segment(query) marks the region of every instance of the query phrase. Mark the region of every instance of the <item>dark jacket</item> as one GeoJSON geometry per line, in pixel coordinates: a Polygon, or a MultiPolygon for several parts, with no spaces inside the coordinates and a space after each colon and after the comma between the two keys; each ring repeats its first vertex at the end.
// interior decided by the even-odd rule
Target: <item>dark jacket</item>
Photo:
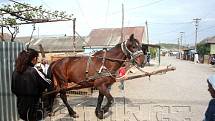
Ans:
{"type": "Polygon", "coordinates": [[[215,121],[215,99],[211,99],[209,103],[208,107],[205,114],[205,120],[203,121],[215,121]]]}
{"type": "Polygon", "coordinates": [[[13,72],[12,76],[12,80],[11,89],[13,93],[17,96],[17,104],[18,112],[20,116],[23,120],[27,120],[27,112],[31,109],[35,108],[36,104],[37,106],[39,102],[39,98],[43,95],[42,94],[45,89],[50,87],[50,82],[44,78],[42,78],[42,77],[36,69],[36,68],[30,66],[22,73],[21,74],[16,71],[13,72]]]}

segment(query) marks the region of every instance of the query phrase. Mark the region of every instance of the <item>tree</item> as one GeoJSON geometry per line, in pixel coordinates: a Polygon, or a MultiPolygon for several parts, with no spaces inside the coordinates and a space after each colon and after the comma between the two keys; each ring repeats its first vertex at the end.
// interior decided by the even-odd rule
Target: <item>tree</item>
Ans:
{"type": "Polygon", "coordinates": [[[150,51],[151,58],[155,58],[156,57],[157,49],[158,48],[149,48],[149,53],[150,51]]]}
{"type": "MultiPolygon", "coordinates": [[[[5,27],[10,32],[11,36],[11,41],[15,41],[14,40],[19,31],[19,25],[26,24],[31,24],[48,22],[65,21],[72,20],[72,16],[74,15],[67,15],[66,12],[62,11],[57,11],[57,10],[52,12],[45,9],[44,9],[42,5],[37,7],[33,7],[29,4],[16,2],[17,1],[9,0],[13,2],[13,4],[3,5],[0,8],[0,14],[2,15],[2,19],[0,20],[1,26],[3,28],[5,27]]],[[[2,33],[3,33],[3,29],[2,28],[2,33]]]]}
{"type": "Polygon", "coordinates": [[[198,43],[200,44],[197,44],[197,52],[201,55],[208,55],[210,52],[210,48],[209,44],[202,43],[198,43]]]}

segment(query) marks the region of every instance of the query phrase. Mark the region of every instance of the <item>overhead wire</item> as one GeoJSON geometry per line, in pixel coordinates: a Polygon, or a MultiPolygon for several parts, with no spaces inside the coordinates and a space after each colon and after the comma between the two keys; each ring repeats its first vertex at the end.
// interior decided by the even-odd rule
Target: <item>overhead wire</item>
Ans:
{"type": "Polygon", "coordinates": [[[170,23],[172,22],[165,23],[161,23],[157,22],[159,23],[155,22],[147,22],[150,24],[160,24],[164,25],[169,24],[189,24],[193,22],[191,21],[187,22],[174,22],[170,23]]]}
{"type": "Polygon", "coordinates": [[[141,5],[136,7],[130,8],[127,10],[133,10],[138,9],[143,7],[147,7],[161,2],[161,1],[165,1],[163,0],[156,0],[156,1],[148,3],[148,4],[141,5]]]}
{"type": "Polygon", "coordinates": [[[108,1],[106,12],[105,17],[105,26],[107,24],[108,14],[109,12],[110,0],[106,0],[108,1]]]}
{"type": "MultiPolygon", "coordinates": [[[[163,0],[156,0],[156,1],[148,3],[149,4],[145,4],[135,7],[126,9],[127,12],[131,12],[130,11],[144,7],[147,7],[158,3],[162,1],[165,1],[163,0]]],[[[120,14],[121,13],[120,9],[119,11],[116,11],[109,14],[109,16],[116,15],[116,14],[120,14]]]]}
{"type": "Polygon", "coordinates": [[[79,8],[82,15],[85,19],[84,19],[86,23],[89,28],[93,28],[92,27],[89,23],[90,22],[86,20],[88,20],[83,10],[79,1],[80,0],[76,0],[76,2],[79,8]]]}

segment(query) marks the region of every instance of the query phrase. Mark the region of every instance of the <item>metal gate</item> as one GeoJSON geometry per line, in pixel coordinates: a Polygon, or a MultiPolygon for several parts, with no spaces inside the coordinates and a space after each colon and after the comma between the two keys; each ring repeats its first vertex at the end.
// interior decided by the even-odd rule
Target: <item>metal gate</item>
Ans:
{"type": "Polygon", "coordinates": [[[24,45],[20,43],[14,42],[0,42],[0,121],[14,121],[18,120],[16,105],[16,99],[14,95],[12,94],[11,89],[11,76],[14,69],[15,64],[15,60],[17,57],[19,52],[23,50],[24,49],[24,45]]]}

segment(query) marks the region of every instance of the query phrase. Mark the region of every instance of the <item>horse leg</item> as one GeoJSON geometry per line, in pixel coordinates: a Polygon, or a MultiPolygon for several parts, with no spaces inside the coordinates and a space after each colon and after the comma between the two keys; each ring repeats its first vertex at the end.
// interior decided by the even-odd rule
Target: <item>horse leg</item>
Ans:
{"type": "Polygon", "coordinates": [[[50,116],[54,115],[53,110],[54,100],[56,96],[57,95],[49,95],[48,98],[48,108],[47,106],[48,115],[50,116]]]}
{"type": "Polygon", "coordinates": [[[103,119],[103,114],[104,114],[102,110],[101,112],[101,105],[103,101],[104,96],[99,90],[99,93],[97,105],[95,112],[96,116],[100,119],[103,119]]]}
{"type": "Polygon", "coordinates": [[[98,87],[99,91],[106,97],[108,102],[106,104],[102,109],[102,112],[105,113],[109,111],[109,109],[113,103],[114,101],[114,100],[107,87],[105,84],[102,84],[102,85],[98,87]]]}
{"type": "Polygon", "coordinates": [[[72,109],[68,103],[66,93],[66,91],[61,91],[60,94],[60,96],[68,110],[69,113],[71,117],[76,118],[78,118],[79,117],[77,113],[76,115],[76,112],[72,109]]]}
{"type": "Polygon", "coordinates": [[[110,107],[111,107],[114,101],[114,100],[109,91],[107,91],[106,95],[105,93],[105,97],[106,97],[108,101],[104,107],[103,106],[102,110],[104,113],[108,112],[110,107]]]}
{"type": "MultiPolygon", "coordinates": [[[[53,112],[53,110],[54,100],[57,94],[58,93],[56,93],[48,95],[48,108],[47,106],[48,115],[50,116],[54,115],[53,112]]],[[[53,91],[54,90],[54,86],[52,85],[48,88],[48,92],[53,91]]]]}

